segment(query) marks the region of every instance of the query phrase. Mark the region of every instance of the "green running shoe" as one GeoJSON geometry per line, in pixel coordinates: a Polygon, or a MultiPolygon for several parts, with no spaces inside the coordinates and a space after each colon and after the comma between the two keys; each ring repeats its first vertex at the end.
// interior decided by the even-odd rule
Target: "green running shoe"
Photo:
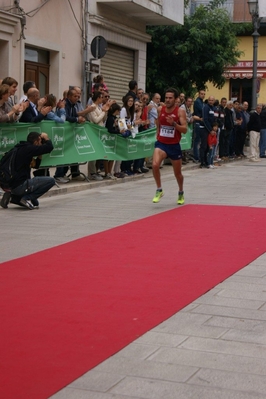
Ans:
{"type": "Polygon", "coordinates": [[[156,191],[155,195],[153,199],[153,203],[158,203],[163,196],[164,194],[162,190],[156,190],[156,191]]]}
{"type": "Polygon", "coordinates": [[[179,205],[183,205],[185,203],[184,194],[184,193],[181,194],[180,192],[178,195],[177,204],[179,205]]]}

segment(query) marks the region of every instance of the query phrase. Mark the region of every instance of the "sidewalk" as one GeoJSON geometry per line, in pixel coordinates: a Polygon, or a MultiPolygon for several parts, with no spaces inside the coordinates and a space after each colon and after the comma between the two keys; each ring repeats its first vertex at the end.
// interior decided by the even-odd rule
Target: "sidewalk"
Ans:
{"type": "MultiPolygon", "coordinates": [[[[62,184],[58,183],[59,187],[55,186],[45,195],[49,197],[53,195],[57,195],[80,191],[87,190],[100,187],[107,185],[120,184],[125,183],[129,181],[133,181],[144,178],[153,178],[152,169],[150,171],[141,175],[128,176],[124,178],[119,178],[116,180],[107,180],[97,181],[91,180],[88,182],[84,177],[84,181],[80,180],[74,179],[67,183],[62,184]]],[[[194,163],[191,159],[186,165],[182,165],[182,172],[199,168],[199,163],[194,163]]],[[[163,164],[161,171],[161,175],[172,174],[172,167],[170,163],[163,164]]],[[[228,164],[234,164],[237,162],[245,161],[242,159],[233,159],[223,162],[221,161],[214,164],[218,167],[224,166],[228,164]]],[[[84,176],[88,176],[87,168],[87,164],[81,164],[80,167],[80,171],[86,175],[84,176]]],[[[55,168],[50,168],[50,175],[54,177],[55,168]]],[[[103,171],[101,175],[104,175],[103,171]]]]}
{"type": "MultiPolygon", "coordinates": [[[[266,399],[266,254],[263,255],[164,322],[51,397],[51,399],[237,399],[266,399]]],[[[72,182],[53,189],[51,196],[41,199],[40,211],[29,211],[13,206],[6,210],[1,208],[2,242],[1,261],[12,259],[117,226],[176,207],[177,186],[170,166],[165,165],[162,170],[162,179],[165,195],[159,204],[152,203],[155,187],[151,172],[139,177],[120,179],[122,181],[84,182],[72,182]]],[[[199,168],[191,162],[183,167],[185,182],[185,196],[187,204],[212,204],[266,208],[266,188],[264,183],[266,174],[266,160],[256,163],[245,160],[228,162],[212,170],[199,168]]],[[[215,237],[219,240],[219,226],[213,226],[215,237]]],[[[256,225],[250,234],[256,234],[256,225]]]]}

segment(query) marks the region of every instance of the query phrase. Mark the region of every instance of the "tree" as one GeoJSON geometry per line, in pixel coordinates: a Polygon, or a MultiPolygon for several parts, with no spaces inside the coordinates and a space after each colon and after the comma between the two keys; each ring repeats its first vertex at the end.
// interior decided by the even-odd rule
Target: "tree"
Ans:
{"type": "Polygon", "coordinates": [[[202,5],[196,8],[194,15],[184,17],[184,26],[158,26],[146,28],[148,32],[152,37],[152,42],[148,44],[147,53],[147,90],[151,92],[161,92],[167,87],[172,86],[177,87],[182,91],[189,95],[193,94],[198,90],[205,88],[208,80],[216,87],[220,88],[224,85],[225,81],[223,74],[226,67],[237,63],[238,59],[242,53],[237,49],[238,43],[237,35],[247,26],[232,23],[226,10],[218,7],[222,2],[218,0],[212,2],[207,6],[202,5]]]}

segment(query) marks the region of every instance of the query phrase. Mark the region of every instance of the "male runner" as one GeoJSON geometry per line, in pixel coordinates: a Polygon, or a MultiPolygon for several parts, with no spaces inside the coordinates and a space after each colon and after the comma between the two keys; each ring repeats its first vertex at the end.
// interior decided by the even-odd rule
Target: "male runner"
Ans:
{"type": "Polygon", "coordinates": [[[182,155],[181,148],[179,143],[181,139],[181,133],[186,133],[187,129],[186,114],[184,109],[182,109],[175,105],[176,98],[178,98],[178,94],[177,90],[173,88],[168,88],[165,93],[165,104],[161,109],[158,115],[157,126],[157,140],[155,143],[155,147],[153,155],[153,174],[157,187],[153,202],[158,203],[163,195],[162,185],[161,187],[160,165],[163,160],[168,157],[171,161],[175,175],[179,188],[177,203],[179,205],[184,204],[183,177],[181,170],[182,162],[182,155]]]}

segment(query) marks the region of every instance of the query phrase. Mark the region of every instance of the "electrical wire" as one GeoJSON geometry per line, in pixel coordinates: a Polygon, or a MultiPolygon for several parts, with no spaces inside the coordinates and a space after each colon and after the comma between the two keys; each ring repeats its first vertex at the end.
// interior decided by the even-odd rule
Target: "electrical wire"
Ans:
{"type": "MultiPolygon", "coordinates": [[[[50,0],[45,0],[43,4],[27,12],[17,4],[16,6],[6,9],[7,10],[2,9],[3,11],[10,12],[13,10],[17,10],[19,14],[20,17],[22,17],[23,23],[21,23],[21,29],[20,36],[18,40],[19,41],[22,39],[26,39],[24,34],[24,30],[26,25],[25,20],[26,16],[30,17],[31,18],[35,16],[41,9],[43,6],[47,4],[50,0]]],[[[69,5],[75,20],[79,28],[82,33],[82,42],[83,48],[88,44],[87,39],[84,35],[84,27],[85,23],[86,23],[84,19],[84,8],[83,1],[81,0],[82,15],[82,24],[83,26],[81,26],[77,18],[74,10],[70,1],[71,0],[68,0],[69,5]]]]}
{"type": "Polygon", "coordinates": [[[28,12],[25,12],[25,16],[26,15],[30,17],[34,17],[40,10],[43,6],[47,4],[50,0],[45,0],[45,2],[40,6],[28,12]],[[35,11],[37,11],[32,15],[28,15],[34,12],[35,11]]]}
{"type": "Polygon", "coordinates": [[[68,2],[74,17],[81,31],[83,32],[83,29],[80,24],[76,16],[71,3],[70,0],[68,0],[68,2]]]}

